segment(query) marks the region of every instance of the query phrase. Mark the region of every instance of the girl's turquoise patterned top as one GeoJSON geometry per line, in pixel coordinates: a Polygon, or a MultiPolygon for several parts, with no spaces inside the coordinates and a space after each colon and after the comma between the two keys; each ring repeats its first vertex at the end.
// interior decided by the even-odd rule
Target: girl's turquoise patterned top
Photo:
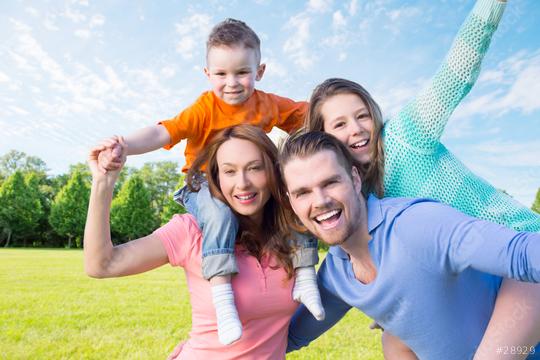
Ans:
{"type": "Polygon", "coordinates": [[[428,86],[394,118],[385,123],[383,135],[385,147],[385,196],[396,197],[423,197],[435,199],[448,204],[472,216],[491,221],[519,230],[540,232],[540,216],[497,189],[465,167],[440,141],[445,126],[452,112],[471,89],[478,76],[482,59],[487,51],[492,36],[496,29],[504,10],[505,4],[496,0],[479,0],[462,26],[446,59],[428,86]]]}

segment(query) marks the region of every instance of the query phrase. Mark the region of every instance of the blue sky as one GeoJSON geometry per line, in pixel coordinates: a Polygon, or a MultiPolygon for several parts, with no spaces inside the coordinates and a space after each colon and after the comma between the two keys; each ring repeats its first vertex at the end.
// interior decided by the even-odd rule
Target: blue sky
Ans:
{"type": "MultiPolygon", "coordinates": [[[[70,164],[84,161],[89,147],[111,134],[127,134],[139,128],[173,116],[209,87],[203,74],[205,38],[212,25],[229,16],[244,20],[261,36],[262,58],[267,65],[267,72],[257,88],[299,100],[307,99],[314,86],[326,78],[336,76],[352,79],[366,86],[381,105],[386,118],[394,114],[427,83],[443,59],[460,25],[474,4],[472,0],[397,0],[213,1],[21,1],[0,1],[0,154],[15,149],[43,158],[53,174],[66,172],[70,164]]],[[[484,62],[482,73],[476,85],[451,118],[443,137],[445,144],[470,168],[529,207],[540,184],[540,0],[510,0],[504,16],[484,62]]],[[[183,161],[183,143],[170,151],[162,150],[128,159],[130,165],[138,166],[146,161],[165,160],[183,161]]]]}

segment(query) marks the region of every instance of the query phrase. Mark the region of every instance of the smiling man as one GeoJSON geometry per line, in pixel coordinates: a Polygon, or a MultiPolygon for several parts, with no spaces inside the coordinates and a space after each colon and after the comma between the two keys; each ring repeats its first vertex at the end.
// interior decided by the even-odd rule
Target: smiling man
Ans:
{"type": "MultiPolygon", "coordinates": [[[[291,205],[302,223],[318,238],[332,246],[319,271],[319,284],[327,319],[321,322],[317,321],[301,306],[291,322],[289,337],[289,350],[294,350],[306,345],[339,321],[350,308],[356,307],[378,322],[386,331],[400,338],[422,359],[471,359],[480,344],[491,316],[502,278],[507,277],[530,282],[540,282],[540,234],[514,231],[496,224],[470,217],[448,206],[426,199],[388,198],[380,200],[370,195],[366,200],[361,191],[361,177],[349,152],[339,141],[330,135],[318,131],[291,136],[281,148],[280,161],[291,205]]],[[[520,354],[534,353],[540,335],[531,333],[530,344],[496,344],[504,347],[521,346],[520,354]]],[[[493,347],[492,352],[488,358],[495,358],[497,349],[493,347]]],[[[539,304],[527,304],[530,308],[539,304]]]]}

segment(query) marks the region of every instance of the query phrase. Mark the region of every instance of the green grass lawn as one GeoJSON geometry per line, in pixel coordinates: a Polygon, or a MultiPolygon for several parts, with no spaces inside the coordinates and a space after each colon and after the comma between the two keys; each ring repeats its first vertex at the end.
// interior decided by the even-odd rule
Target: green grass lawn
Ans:
{"type": "MultiPolygon", "coordinates": [[[[164,359],[179,341],[186,338],[191,325],[189,298],[184,274],[181,269],[165,266],[145,274],[123,278],[99,280],[87,277],[83,271],[82,250],[71,250],[0,249],[0,359],[164,359]]],[[[353,309],[340,323],[307,348],[289,355],[287,359],[381,359],[380,333],[368,330],[370,320],[353,309]]]]}

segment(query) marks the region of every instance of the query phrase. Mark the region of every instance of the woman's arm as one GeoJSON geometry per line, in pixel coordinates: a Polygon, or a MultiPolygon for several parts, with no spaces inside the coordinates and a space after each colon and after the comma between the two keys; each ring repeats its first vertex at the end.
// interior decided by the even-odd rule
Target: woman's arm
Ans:
{"type": "MultiPolygon", "coordinates": [[[[98,278],[117,277],[135,274],[147,271],[168,263],[167,253],[159,238],[154,234],[117,246],[112,245],[110,233],[110,210],[114,185],[118,177],[119,170],[111,171],[104,173],[98,170],[98,157],[100,153],[100,149],[92,149],[89,155],[88,162],[92,175],[92,183],[88,213],[84,236],[84,261],[85,271],[89,276],[98,278]]],[[[121,143],[123,147],[122,162],[124,162],[127,151],[127,147],[121,138],[121,143]]]]}
{"type": "Polygon", "coordinates": [[[444,61],[427,87],[423,89],[419,95],[405,106],[403,110],[385,126],[386,133],[401,140],[406,143],[424,150],[430,150],[438,143],[450,116],[462,99],[469,93],[479,74],[482,60],[488,49],[492,37],[497,27],[505,7],[505,1],[495,0],[478,0],[471,12],[461,27],[444,61]]]}

